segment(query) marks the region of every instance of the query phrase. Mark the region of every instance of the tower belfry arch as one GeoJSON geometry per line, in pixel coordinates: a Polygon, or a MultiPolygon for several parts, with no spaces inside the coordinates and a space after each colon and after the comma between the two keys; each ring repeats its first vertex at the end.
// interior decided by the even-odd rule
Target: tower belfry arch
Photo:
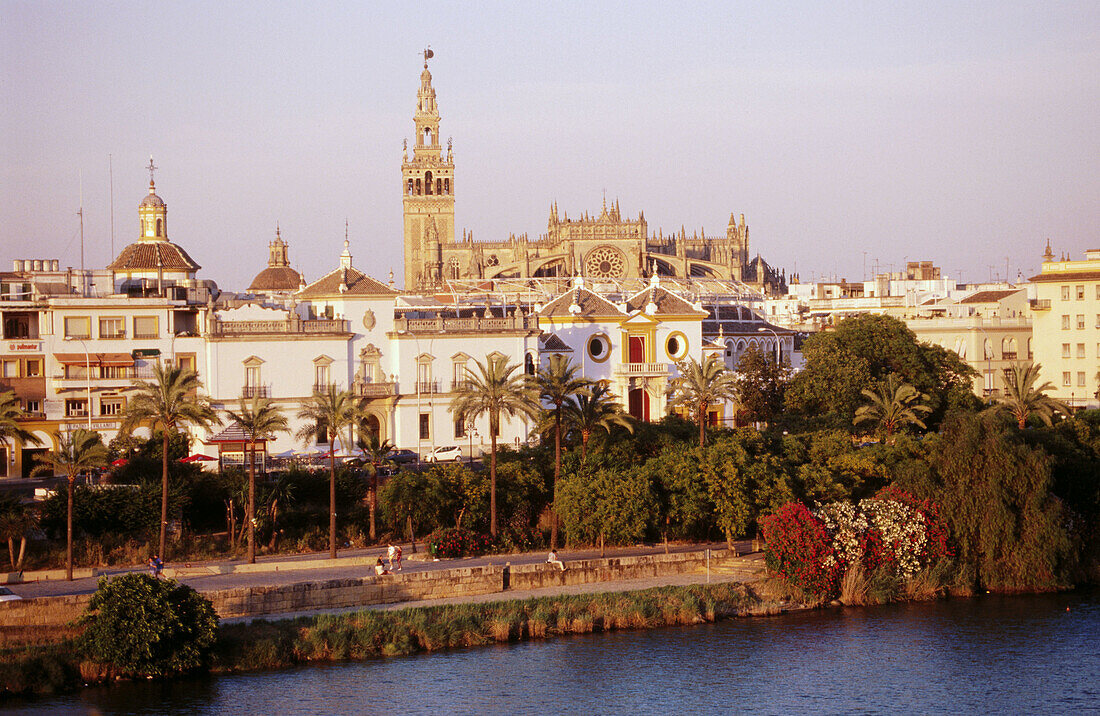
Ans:
{"type": "Polygon", "coordinates": [[[414,116],[414,137],[411,158],[406,141],[402,166],[402,185],[406,288],[429,285],[439,280],[441,245],[454,243],[455,232],[454,213],[454,166],[449,142],[445,155],[440,142],[440,117],[428,62],[435,54],[427,48],[423,54],[424,59],[414,116]]]}

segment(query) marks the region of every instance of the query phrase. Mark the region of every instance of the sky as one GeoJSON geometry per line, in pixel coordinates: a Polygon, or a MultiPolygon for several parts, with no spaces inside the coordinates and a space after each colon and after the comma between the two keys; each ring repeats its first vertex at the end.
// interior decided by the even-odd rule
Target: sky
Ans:
{"type": "Polygon", "coordinates": [[[423,48],[430,45],[443,137],[453,137],[457,225],[484,241],[545,234],[551,201],[570,216],[599,211],[604,195],[631,218],[643,210],[651,230],[723,233],[731,213],[746,214],[753,252],[805,280],[869,278],[874,271],[899,270],[906,261],[932,260],[950,277],[970,282],[1037,273],[1045,242],[1077,259],[1100,244],[1096,220],[1100,179],[1100,2],[868,2],[287,3],[0,2],[0,269],[18,258],[59,258],[62,266],[80,267],[79,207],[83,206],[86,267],[101,268],[138,236],[137,205],[147,192],[149,156],[155,157],[157,191],[169,207],[169,238],[186,249],[223,290],[242,290],[265,265],[277,222],[294,264],[311,281],[337,266],[346,227],[356,267],[384,280],[391,269],[402,284],[401,140],[411,138],[423,48]]]}

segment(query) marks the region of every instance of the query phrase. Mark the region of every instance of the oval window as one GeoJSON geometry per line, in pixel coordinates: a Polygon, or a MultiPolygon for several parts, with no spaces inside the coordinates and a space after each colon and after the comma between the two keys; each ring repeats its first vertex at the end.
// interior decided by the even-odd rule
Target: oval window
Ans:
{"type": "Polygon", "coordinates": [[[676,333],[667,337],[666,344],[666,351],[669,357],[673,359],[680,359],[686,354],[687,348],[687,338],[680,333],[676,333]]]}
{"type": "Polygon", "coordinates": [[[588,344],[588,354],[594,360],[601,361],[606,359],[608,355],[609,349],[608,343],[605,337],[597,335],[590,338],[588,344]]]}

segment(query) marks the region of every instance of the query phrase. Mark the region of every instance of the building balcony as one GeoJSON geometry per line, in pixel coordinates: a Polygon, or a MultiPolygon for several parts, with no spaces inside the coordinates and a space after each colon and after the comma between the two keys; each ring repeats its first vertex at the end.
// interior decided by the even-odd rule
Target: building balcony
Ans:
{"type": "Polygon", "coordinates": [[[491,317],[468,317],[464,318],[446,317],[419,319],[397,318],[394,322],[394,331],[400,333],[405,332],[415,334],[446,333],[470,333],[532,331],[538,329],[537,317],[533,315],[526,316],[517,315],[503,318],[491,317]]]}
{"type": "Polygon", "coordinates": [[[1051,310],[1052,304],[1050,299],[1038,299],[1033,301],[1031,307],[1032,311],[1047,311],[1051,310]]]}
{"type": "Polygon", "coordinates": [[[415,386],[417,393],[424,394],[430,394],[439,393],[439,381],[418,381],[415,386]]]}
{"type": "Polygon", "coordinates": [[[393,396],[396,392],[396,383],[392,382],[373,382],[371,383],[357,383],[353,384],[353,391],[357,397],[370,398],[379,398],[393,396]]]}
{"type": "Polygon", "coordinates": [[[667,376],[669,372],[669,364],[665,363],[625,363],[614,366],[614,374],[621,375],[631,377],[660,377],[667,376]]]}
{"type": "Polygon", "coordinates": [[[214,321],[212,337],[218,338],[239,336],[319,335],[341,335],[349,333],[349,321],[342,319],[312,319],[304,320],[295,317],[284,321],[214,321]]]}
{"type": "Polygon", "coordinates": [[[1006,351],[1002,353],[1002,360],[1017,360],[1018,354],[1014,351],[1006,351]]]}
{"type": "Polygon", "coordinates": [[[241,397],[248,399],[255,397],[265,399],[270,397],[270,390],[269,386],[243,386],[242,389],[241,397]]]}

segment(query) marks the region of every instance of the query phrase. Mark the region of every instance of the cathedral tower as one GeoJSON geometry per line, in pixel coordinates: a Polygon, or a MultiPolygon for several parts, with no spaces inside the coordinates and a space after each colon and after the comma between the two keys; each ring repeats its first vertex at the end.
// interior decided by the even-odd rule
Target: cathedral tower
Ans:
{"type": "Polygon", "coordinates": [[[434,55],[430,49],[424,52],[424,63],[414,119],[416,133],[411,161],[406,140],[402,169],[402,182],[404,226],[405,288],[410,289],[438,284],[442,275],[442,245],[454,243],[455,230],[454,217],[454,168],[449,139],[445,157],[442,152],[439,130],[440,119],[436,103],[436,95],[431,83],[432,76],[428,69],[428,60],[434,55]]]}

